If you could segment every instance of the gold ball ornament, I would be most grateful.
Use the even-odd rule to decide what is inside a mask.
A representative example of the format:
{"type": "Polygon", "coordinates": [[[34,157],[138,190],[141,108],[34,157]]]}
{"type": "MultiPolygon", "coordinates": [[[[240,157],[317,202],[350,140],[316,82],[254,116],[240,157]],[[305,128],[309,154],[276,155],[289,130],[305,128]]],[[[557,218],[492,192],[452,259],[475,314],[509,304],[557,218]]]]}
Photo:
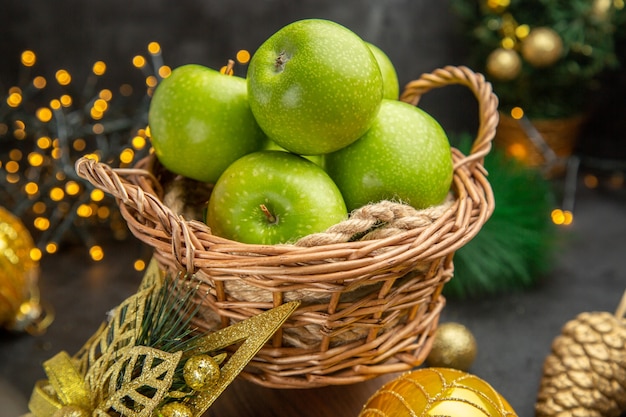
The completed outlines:
{"type": "Polygon", "coordinates": [[[186,405],[182,403],[176,402],[171,402],[164,405],[161,409],[159,415],[163,417],[193,417],[193,413],[191,409],[186,405]]]}
{"type": "Polygon", "coordinates": [[[203,354],[190,357],[184,365],[183,376],[185,381],[189,387],[197,391],[204,391],[210,389],[218,380],[220,376],[220,370],[219,365],[215,359],[209,355],[203,354]]]}
{"type": "Polygon", "coordinates": [[[468,371],[475,359],[477,352],[477,344],[473,335],[468,328],[458,323],[451,322],[441,324],[438,328],[435,333],[432,347],[426,360],[429,366],[435,367],[452,368],[464,371],[468,371]]]}
{"type": "Polygon", "coordinates": [[[548,67],[554,64],[560,59],[563,49],[563,43],[559,34],[552,29],[547,27],[539,27],[531,30],[527,37],[521,42],[521,53],[523,58],[530,64],[535,67],[540,68],[548,67]]]}
{"type": "Polygon", "coordinates": [[[498,48],[488,55],[486,63],[486,70],[488,74],[497,79],[503,81],[509,81],[514,79],[521,73],[522,63],[520,56],[515,50],[502,48],[498,48]]]}
{"type": "Polygon", "coordinates": [[[28,230],[20,220],[6,209],[0,206],[0,326],[13,330],[26,330],[41,314],[41,309],[38,302],[37,289],[37,282],[39,271],[38,261],[32,259],[31,255],[36,249],[32,238],[28,230]]]}
{"type": "Polygon", "coordinates": [[[434,416],[465,417],[516,417],[517,415],[508,402],[485,381],[471,374],[454,369],[433,367],[420,369],[402,374],[397,378],[383,385],[366,403],[360,413],[359,417],[419,417],[434,416]]]}

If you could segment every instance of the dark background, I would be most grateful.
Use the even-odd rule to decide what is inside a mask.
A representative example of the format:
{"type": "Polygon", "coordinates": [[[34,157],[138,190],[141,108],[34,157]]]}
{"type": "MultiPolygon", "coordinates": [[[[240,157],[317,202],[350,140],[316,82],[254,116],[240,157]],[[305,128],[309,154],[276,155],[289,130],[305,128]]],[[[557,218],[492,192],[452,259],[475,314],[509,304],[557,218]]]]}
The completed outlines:
{"type": "MultiPolygon", "coordinates": [[[[107,0],[0,0],[0,89],[5,90],[39,73],[51,80],[55,71],[62,68],[69,70],[77,87],[83,84],[95,61],[104,60],[109,67],[101,82],[115,87],[127,82],[142,87],[144,75],[130,63],[133,55],[147,55],[146,45],[153,40],[162,44],[164,62],[172,67],[192,62],[219,68],[240,49],[255,50],[263,40],[284,25],[301,18],[315,17],[335,20],[385,50],[397,68],[401,85],[441,66],[466,64],[469,47],[446,0],[357,0],[339,1],[238,0],[222,1],[196,0],[107,0]],[[19,56],[24,49],[33,49],[39,60],[32,73],[19,66],[19,56]]],[[[544,357],[563,324],[580,312],[594,310],[613,311],[624,289],[624,209],[626,200],[623,193],[583,190],[577,195],[576,224],[566,232],[568,242],[549,277],[532,291],[477,301],[449,302],[442,319],[466,323],[478,339],[479,355],[472,371],[494,385],[522,416],[530,416],[544,357]]],[[[57,306],[57,320],[43,337],[0,335],[0,391],[14,396],[21,408],[35,380],[44,377],[40,363],[62,349],[73,354],[96,329],[106,312],[135,290],[140,277],[130,267],[136,249],[133,242],[108,244],[113,254],[100,264],[93,264],[84,254],[83,248],[71,248],[43,260],[42,293],[57,306]]],[[[625,156],[626,91],[623,70],[607,74],[589,102],[592,116],[581,143],[581,153],[606,157],[625,156]]],[[[462,88],[451,87],[429,93],[421,103],[450,132],[475,129],[477,116],[472,97],[462,88]]],[[[292,393],[252,390],[251,402],[285,397],[285,410],[309,405],[286,400],[292,393]]],[[[345,389],[323,391],[318,397],[342,395],[345,389]]],[[[334,415],[330,400],[325,410],[321,402],[319,415],[334,415]]],[[[11,416],[3,399],[0,416],[11,416]]],[[[241,405],[263,409],[263,403],[241,405]]],[[[625,56],[623,43],[619,54],[625,56]]]]}

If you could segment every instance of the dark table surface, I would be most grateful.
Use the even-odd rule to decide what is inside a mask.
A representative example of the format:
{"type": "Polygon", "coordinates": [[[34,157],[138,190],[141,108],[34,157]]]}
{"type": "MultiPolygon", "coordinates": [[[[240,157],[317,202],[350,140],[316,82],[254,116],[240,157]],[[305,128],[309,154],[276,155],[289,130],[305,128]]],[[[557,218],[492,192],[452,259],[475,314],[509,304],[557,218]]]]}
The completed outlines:
{"type": "MultiPolygon", "coordinates": [[[[587,189],[580,185],[576,193],[574,223],[558,232],[565,238],[552,271],[529,290],[475,300],[448,300],[440,322],[455,321],[468,327],[477,340],[478,354],[470,372],[484,379],[507,399],[520,416],[532,417],[544,360],[550,351],[551,342],[560,332],[565,323],[585,311],[614,311],[626,287],[626,192],[624,187],[617,189],[587,189]]],[[[46,377],[41,363],[63,349],[73,355],[93,333],[104,319],[107,312],[135,291],[143,275],[132,268],[133,260],[145,254],[146,249],[133,238],[123,241],[103,241],[105,259],[99,263],[91,261],[84,247],[76,246],[63,247],[57,254],[43,258],[39,286],[44,300],[52,305],[56,314],[55,321],[43,335],[37,336],[0,332],[0,417],[19,415],[27,411],[26,404],[36,380],[46,377]]],[[[260,387],[246,381],[238,380],[231,384],[208,411],[206,416],[357,416],[363,404],[383,383],[396,375],[389,375],[359,384],[303,390],[277,390],[260,387]]]]}

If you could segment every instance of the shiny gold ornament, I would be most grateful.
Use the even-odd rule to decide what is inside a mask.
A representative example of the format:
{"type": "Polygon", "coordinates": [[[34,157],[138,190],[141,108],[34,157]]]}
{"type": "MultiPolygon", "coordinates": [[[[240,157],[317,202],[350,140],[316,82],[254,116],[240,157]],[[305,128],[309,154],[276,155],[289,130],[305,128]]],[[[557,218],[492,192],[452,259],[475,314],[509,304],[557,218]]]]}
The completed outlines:
{"type": "Polygon", "coordinates": [[[560,59],[563,49],[563,43],[559,34],[552,29],[547,27],[539,27],[531,30],[527,37],[523,41],[521,45],[521,53],[523,58],[531,65],[538,68],[548,67],[554,64],[560,59]]]}
{"type": "Polygon", "coordinates": [[[515,79],[520,74],[522,66],[521,58],[515,50],[502,48],[498,48],[488,55],[486,63],[486,70],[488,74],[501,81],[509,81],[515,79]]]}
{"type": "Polygon", "coordinates": [[[208,354],[194,355],[185,362],[183,373],[184,379],[188,386],[194,390],[200,391],[204,391],[210,388],[219,380],[220,374],[220,370],[218,362],[208,354]]]}
{"type": "Polygon", "coordinates": [[[163,417],[193,417],[193,412],[189,407],[184,404],[177,402],[170,402],[162,407],[159,415],[163,417]]]}
{"type": "Polygon", "coordinates": [[[55,412],[52,417],[90,417],[90,413],[84,409],[77,406],[69,405],[70,406],[65,406],[55,412]]]}
{"type": "Polygon", "coordinates": [[[435,367],[452,368],[464,371],[468,371],[474,361],[477,351],[477,346],[476,341],[472,333],[462,324],[450,322],[441,324],[435,332],[432,348],[426,360],[429,366],[435,367]]]}
{"type": "Polygon", "coordinates": [[[618,417],[626,411],[626,292],[615,314],[604,312],[584,312],[565,324],[560,335],[553,341],[552,350],[544,362],[543,373],[535,407],[537,417],[559,416],[618,417]]]}
{"type": "Polygon", "coordinates": [[[23,331],[36,331],[36,323],[42,316],[42,309],[39,302],[37,283],[39,272],[39,266],[38,261],[34,260],[32,254],[37,251],[30,233],[23,223],[16,216],[0,206],[0,325],[10,330],[23,331]]]}
{"type": "Polygon", "coordinates": [[[463,417],[516,417],[517,415],[508,402],[485,381],[473,375],[457,370],[445,368],[425,368],[408,372],[382,386],[366,403],[358,417],[413,417],[440,416],[463,417]]]}
{"type": "Polygon", "coordinates": [[[600,20],[606,20],[612,7],[613,0],[594,0],[592,4],[591,10],[591,14],[596,18],[600,20]]]}

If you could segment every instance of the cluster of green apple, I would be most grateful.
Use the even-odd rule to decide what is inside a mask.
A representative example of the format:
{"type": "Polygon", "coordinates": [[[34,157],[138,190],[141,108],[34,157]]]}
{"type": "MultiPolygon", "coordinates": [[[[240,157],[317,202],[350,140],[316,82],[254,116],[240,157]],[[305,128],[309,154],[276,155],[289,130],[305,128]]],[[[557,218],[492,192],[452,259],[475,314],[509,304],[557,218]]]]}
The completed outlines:
{"type": "Polygon", "coordinates": [[[271,244],[290,242],[309,234],[323,231],[348,217],[349,212],[359,207],[386,199],[401,201],[419,209],[441,203],[448,193],[453,174],[450,146],[444,130],[435,119],[417,107],[398,100],[399,86],[395,68],[386,54],[342,25],[324,19],[305,19],[287,25],[268,38],[251,57],[246,78],[224,74],[203,66],[191,64],[176,68],[155,90],[149,110],[149,121],[152,143],[157,157],[166,168],[177,174],[214,185],[208,205],[206,221],[215,235],[246,243],[271,244]]]}

